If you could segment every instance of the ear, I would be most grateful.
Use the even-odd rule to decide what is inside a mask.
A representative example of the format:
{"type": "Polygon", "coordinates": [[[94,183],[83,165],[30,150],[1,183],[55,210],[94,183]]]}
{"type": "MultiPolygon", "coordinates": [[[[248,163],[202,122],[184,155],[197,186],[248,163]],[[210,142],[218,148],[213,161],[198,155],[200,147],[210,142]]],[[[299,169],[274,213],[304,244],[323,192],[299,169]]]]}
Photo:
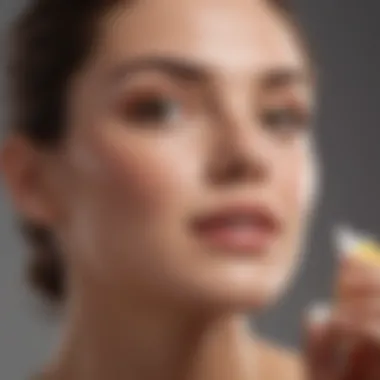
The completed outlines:
{"type": "Polygon", "coordinates": [[[54,215],[51,200],[51,195],[49,191],[47,177],[47,166],[44,161],[48,158],[33,145],[28,139],[17,135],[15,135],[8,138],[5,143],[0,152],[0,169],[5,179],[5,181],[18,213],[28,220],[40,225],[49,226],[53,223],[54,215]]]}

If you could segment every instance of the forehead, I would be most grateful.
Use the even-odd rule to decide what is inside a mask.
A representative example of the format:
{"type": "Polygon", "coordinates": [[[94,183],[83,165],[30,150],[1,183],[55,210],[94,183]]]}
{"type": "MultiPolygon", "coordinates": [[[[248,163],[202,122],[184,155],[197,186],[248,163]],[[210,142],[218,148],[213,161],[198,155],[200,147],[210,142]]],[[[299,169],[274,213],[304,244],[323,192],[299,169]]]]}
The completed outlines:
{"type": "Polygon", "coordinates": [[[155,54],[175,56],[192,59],[218,71],[225,72],[259,71],[285,65],[301,69],[304,63],[302,51],[298,45],[296,35],[287,21],[267,0],[141,0],[129,5],[124,3],[107,16],[101,26],[99,43],[98,57],[109,64],[126,59],[155,54]]]}

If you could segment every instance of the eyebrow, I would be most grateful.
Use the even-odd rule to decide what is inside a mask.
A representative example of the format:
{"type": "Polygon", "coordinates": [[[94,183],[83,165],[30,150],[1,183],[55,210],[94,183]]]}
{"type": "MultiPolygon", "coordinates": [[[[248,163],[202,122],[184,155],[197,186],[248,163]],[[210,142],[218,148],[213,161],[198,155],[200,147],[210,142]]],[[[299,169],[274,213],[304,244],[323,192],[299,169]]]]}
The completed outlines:
{"type": "Polygon", "coordinates": [[[204,67],[202,65],[187,59],[181,58],[154,56],[147,56],[149,57],[138,58],[126,61],[117,66],[111,73],[111,81],[117,83],[121,80],[126,79],[132,75],[142,71],[152,71],[161,72],[173,78],[185,81],[196,82],[204,81],[211,77],[211,73],[204,67]]]}
{"type": "MultiPolygon", "coordinates": [[[[178,80],[190,82],[205,82],[210,81],[213,76],[212,70],[206,67],[200,63],[186,58],[179,57],[161,56],[147,56],[124,61],[111,71],[110,76],[111,83],[118,83],[122,80],[127,79],[137,73],[144,71],[154,71],[163,73],[168,76],[178,80]]],[[[263,87],[269,90],[274,90],[285,87],[310,82],[311,77],[307,70],[305,69],[283,65],[266,70],[259,74],[262,78],[261,82],[263,87]]]]}
{"type": "Polygon", "coordinates": [[[298,68],[294,68],[281,67],[277,68],[274,68],[264,75],[262,82],[263,87],[269,90],[274,90],[290,86],[309,83],[311,80],[310,74],[305,70],[298,68]]]}

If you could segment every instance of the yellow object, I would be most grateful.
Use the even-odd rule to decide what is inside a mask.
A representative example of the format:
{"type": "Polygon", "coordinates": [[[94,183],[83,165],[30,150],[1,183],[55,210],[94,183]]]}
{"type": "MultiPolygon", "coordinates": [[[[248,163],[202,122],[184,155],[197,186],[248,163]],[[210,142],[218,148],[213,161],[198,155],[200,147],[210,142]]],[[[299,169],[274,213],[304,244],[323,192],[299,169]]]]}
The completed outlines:
{"type": "Polygon", "coordinates": [[[352,254],[356,256],[361,259],[374,264],[379,264],[380,266],[380,246],[377,242],[371,241],[364,241],[361,243],[359,243],[352,254]]]}
{"type": "Polygon", "coordinates": [[[337,231],[336,238],[337,247],[340,253],[345,256],[355,257],[368,263],[373,264],[380,265],[380,244],[372,238],[367,235],[357,233],[347,228],[342,228],[337,231]]]}

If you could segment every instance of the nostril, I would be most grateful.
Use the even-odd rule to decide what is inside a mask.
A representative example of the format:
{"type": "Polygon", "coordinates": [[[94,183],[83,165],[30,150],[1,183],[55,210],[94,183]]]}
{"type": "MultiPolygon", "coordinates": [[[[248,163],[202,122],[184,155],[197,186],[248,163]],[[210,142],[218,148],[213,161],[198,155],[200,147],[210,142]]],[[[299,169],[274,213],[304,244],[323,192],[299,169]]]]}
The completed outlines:
{"type": "Polygon", "coordinates": [[[214,165],[211,176],[213,181],[217,183],[233,183],[253,181],[261,181],[266,175],[267,170],[265,161],[257,157],[255,153],[246,153],[243,149],[239,150],[235,148],[233,152],[226,150],[219,160],[214,165]]]}

